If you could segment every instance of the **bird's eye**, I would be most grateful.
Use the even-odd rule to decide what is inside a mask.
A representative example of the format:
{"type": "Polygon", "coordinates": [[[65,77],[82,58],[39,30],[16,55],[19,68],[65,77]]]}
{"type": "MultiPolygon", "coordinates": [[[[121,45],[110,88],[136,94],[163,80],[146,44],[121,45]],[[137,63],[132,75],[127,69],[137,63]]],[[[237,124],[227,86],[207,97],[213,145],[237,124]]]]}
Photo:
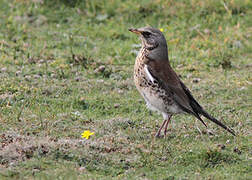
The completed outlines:
{"type": "Polygon", "coordinates": [[[146,32],[142,32],[142,35],[146,38],[150,38],[148,37],[152,34],[150,32],[144,31],[146,32]]]}

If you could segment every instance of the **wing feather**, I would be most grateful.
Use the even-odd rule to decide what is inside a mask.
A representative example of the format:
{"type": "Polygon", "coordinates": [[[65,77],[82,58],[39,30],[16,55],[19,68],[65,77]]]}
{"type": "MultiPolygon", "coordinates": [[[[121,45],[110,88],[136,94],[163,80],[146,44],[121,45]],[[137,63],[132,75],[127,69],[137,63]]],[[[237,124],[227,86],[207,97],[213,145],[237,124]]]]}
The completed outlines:
{"type": "Polygon", "coordinates": [[[147,71],[153,79],[155,79],[173,98],[173,99],[182,110],[188,113],[193,115],[198,119],[206,126],[206,125],[202,119],[201,119],[200,115],[202,115],[223,128],[235,136],[235,132],[219,121],[207,113],[194,98],[191,93],[190,91],[183,83],[179,78],[175,72],[171,67],[169,63],[169,61],[160,61],[150,60],[146,66],[147,71]]]}

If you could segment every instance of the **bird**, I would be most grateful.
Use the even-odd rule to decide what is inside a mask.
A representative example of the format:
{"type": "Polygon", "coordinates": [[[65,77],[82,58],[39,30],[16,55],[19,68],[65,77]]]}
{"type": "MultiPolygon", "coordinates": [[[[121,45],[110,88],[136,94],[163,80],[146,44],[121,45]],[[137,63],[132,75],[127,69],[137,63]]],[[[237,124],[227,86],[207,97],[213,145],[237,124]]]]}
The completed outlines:
{"type": "Polygon", "coordinates": [[[195,99],[190,91],[186,86],[180,79],[176,72],[172,69],[168,55],[168,51],[167,44],[165,37],[159,29],[151,27],[144,27],[140,28],[129,28],[128,30],[140,36],[141,42],[141,48],[136,58],[134,68],[134,82],[137,89],[144,99],[148,108],[151,110],[157,111],[161,113],[164,119],[162,124],[154,136],[161,137],[161,132],[164,127],[164,136],[166,136],[167,132],[168,125],[173,115],[180,114],[189,114],[195,116],[203,125],[207,127],[206,123],[202,120],[201,116],[203,116],[221,127],[236,137],[234,130],[228,127],[224,124],[215,118],[206,111],[203,108],[195,99]]]}

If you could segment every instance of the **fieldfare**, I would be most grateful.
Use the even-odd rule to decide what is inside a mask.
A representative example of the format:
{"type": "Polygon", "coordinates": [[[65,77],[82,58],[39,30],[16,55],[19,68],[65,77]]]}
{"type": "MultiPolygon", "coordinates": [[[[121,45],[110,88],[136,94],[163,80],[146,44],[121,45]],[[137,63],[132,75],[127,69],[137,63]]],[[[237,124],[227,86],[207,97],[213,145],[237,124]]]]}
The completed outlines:
{"type": "Polygon", "coordinates": [[[164,120],[161,126],[157,132],[155,137],[160,137],[161,130],[164,128],[164,135],[168,134],[167,133],[167,128],[170,121],[172,115],[176,114],[185,113],[193,115],[199,120],[206,126],[200,115],[202,115],[211,121],[215,123],[229,132],[235,136],[235,132],[219,121],[206,112],[198,102],[194,98],[189,90],[179,78],[175,71],[172,68],[169,61],[168,54],[166,39],[160,30],[155,28],[149,27],[137,28],[139,29],[131,28],[128,30],[139,35],[141,40],[142,46],[136,58],[134,69],[134,81],[137,88],[140,93],[143,97],[146,102],[148,108],[152,110],[159,111],[163,116],[164,120]]]}

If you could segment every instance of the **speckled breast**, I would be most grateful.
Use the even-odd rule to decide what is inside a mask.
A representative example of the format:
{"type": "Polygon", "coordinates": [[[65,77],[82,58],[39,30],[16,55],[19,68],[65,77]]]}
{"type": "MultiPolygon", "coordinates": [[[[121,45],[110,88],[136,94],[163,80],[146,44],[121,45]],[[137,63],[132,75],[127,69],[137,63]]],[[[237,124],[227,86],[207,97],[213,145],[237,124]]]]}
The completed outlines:
{"type": "Polygon", "coordinates": [[[149,80],[144,70],[144,61],[146,53],[148,53],[148,50],[142,47],[136,59],[134,67],[134,81],[136,86],[138,90],[145,100],[148,107],[148,108],[165,113],[178,113],[179,109],[169,94],[156,82],[153,83],[151,80],[149,80]]]}

